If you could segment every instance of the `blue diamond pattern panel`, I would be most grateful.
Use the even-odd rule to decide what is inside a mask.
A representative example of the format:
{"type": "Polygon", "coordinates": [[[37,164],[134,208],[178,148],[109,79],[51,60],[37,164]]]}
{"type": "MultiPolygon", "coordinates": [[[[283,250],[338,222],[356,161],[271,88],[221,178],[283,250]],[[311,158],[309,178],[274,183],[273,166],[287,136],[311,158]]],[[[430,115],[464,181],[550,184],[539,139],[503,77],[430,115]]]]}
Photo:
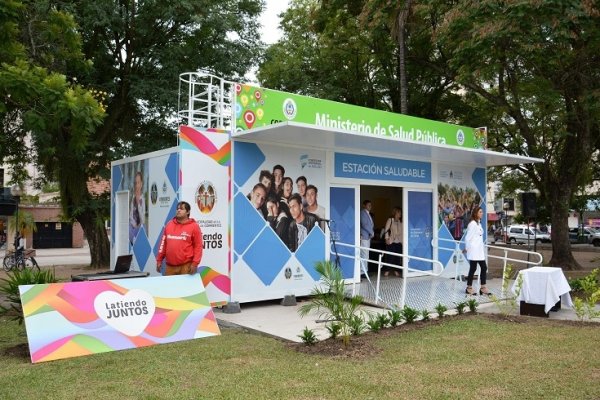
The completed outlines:
{"type": "Polygon", "coordinates": [[[170,155],[168,160],[165,166],[165,172],[168,178],[171,185],[174,189],[177,194],[178,190],[179,165],[178,156],[179,158],[179,151],[170,155]]]}
{"type": "MultiPolygon", "coordinates": [[[[426,259],[432,259],[432,244],[431,246],[433,224],[431,211],[432,207],[432,194],[428,192],[415,192],[409,191],[408,195],[409,223],[408,232],[409,236],[408,245],[408,254],[414,256],[426,259]]],[[[409,267],[421,270],[430,270],[433,268],[432,264],[424,261],[414,260],[409,260],[409,267]]]]}
{"type": "Polygon", "coordinates": [[[324,259],[324,254],[325,236],[323,232],[320,228],[316,227],[311,230],[308,236],[297,250],[295,254],[296,258],[316,282],[321,278],[314,268],[316,262],[323,261],[324,259]]]}
{"type": "MultiPolygon", "coordinates": [[[[332,187],[330,190],[330,202],[331,206],[330,217],[331,218],[330,229],[331,236],[339,243],[354,244],[356,232],[354,224],[355,218],[355,208],[354,204],[355,192],[354,188],[342,188],[332,187]]],[[[343,277],[346,279],[353,277],[354,273],[354,248],[343,246],[336,246],[338,254],[348,255],[351,257],[340,257],[340,261],[343,277]]],[[[329,258],[335,261],[335,254],[331,253],[329,258]]]]}
{"type": "MultiPolygon", "coordinates": [[[[115,216],[116,206],[114,202],[116,201],[116,193],[122,182],[123,176],[122,171],[120,166],[112,167],[112,179],[111,183],[112,189],[112,197],[113,203],[111,207],[111,219],[113,222],[116,221],[115,216]]],[[[116,229],[111,229],[111,243],[115,243],[115,233],[116,229]]]]}
{"type": "Polygon", "coordinates": [[[252,175],[260,166],[265,160],[265,155],[255,143],[234,142],[234,182],[237,187],[243,186],[252,175]]]}
{"type": "Polygon", "coordinates": [[[242,193],[238,192],[234,200],[234,205],[235,215],[233,231],[234,237],[234,251],[239,254],[243,254],[252,241],[258,236],[259,232],[265,229],[266,224],[265,220],[242,193]]]}
{"type": "Polygon", "coordinates": [[[133,247],[134,252],[137,263],[141,271],[144,271],[147,262],[149,257],[151,256],[152,248],[149,242],[146,231],[144,225],[139,232],[135,240],[133,247]]]}
{"type": "MultiPolygon", "coordinates": [[[[445,240],[454,240],[452,236],[446,226],[447,225],[442,225],[438,233],[438,239],[445,239],[439,241],[439,247],[448,248],[454,247],[452,243],[445,240]]],[[[452,256],[453,252],[446,250],[442,250],[440,249],[438,253],[438,260],[443,264],[441,265],[446,266],[452,256]]]]}
{"type": "Polygon", "coordinates": [[[476,168],[473,172],[472,179],[477,189],[480,194],[482,201],[481,207],[484,207],[486,203],[485,201],[486,187],[485,189],[486,182],[485,169],[480,168],[476,168]]]}
{"type": "Polygon", "coordinates": [[[158,235],[156,243],[154,245],[154,254],[158,254],[161,239],[164,232],[164,226],[174,217],[176,213],[177,205],[178,201],[175,200],[171,205],[171,208],[169,212],[166,217],[165,221],[163,222],[163,226],[159,235],[158,235]]]}
{"type": "Polygon", "coordinates": [[[112,192],[114,193],[118,190],[122,183],[123,176],[121,168],[121,166],[115,166],[112,170],[112,183],[111,181],[112,188],[112,192]]]}
{"type": "Polygon", "coordinates": [[[242,258],[251,269],[266,286],[270,285],[279,274],[290,257],[290,252],[283,244],[272,229],[264,229],[245,253],[242,258]]]}

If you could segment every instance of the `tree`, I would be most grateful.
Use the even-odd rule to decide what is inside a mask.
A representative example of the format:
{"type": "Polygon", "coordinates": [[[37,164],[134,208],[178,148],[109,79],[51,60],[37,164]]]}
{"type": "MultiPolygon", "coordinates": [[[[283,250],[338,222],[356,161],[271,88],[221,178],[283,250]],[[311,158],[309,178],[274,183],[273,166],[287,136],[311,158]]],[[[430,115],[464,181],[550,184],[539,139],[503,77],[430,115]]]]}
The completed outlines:
{"type": "Polygon", "coordinates": [[[294,0],[282,17],[281,26],[284,34],[281,40],[268,48],[261,62],[257,76],[261,86],[393,112],[402,112],[402,98],[409,99],[405,112],[424,118],[458,122],[471,113],[453,81],[418,62],[417,54],[423,57],[437,51],[432,45],[429,30],[421,28],[424,23],[421,19],[412,21],[407,16],[405,30],[411,34],[405,35],[406,56],[405,75],[410,77],[404,86],[400,85],[400,52],[395,32],[397,17],[388,18],[389,13],[395,12],[394,16],[400,15],[405,3],[396,3],[383,0],[355,0],[351,1],[331,0],[294,0]],[[407,91],[406,96],[401,96],[402,87],[407,91]],[[381,4],[385,5],[384,9],[376,8],[381,4]]]}
{"type": "Polygon", "coordinates": [[[528,182],[540,191],[540,202],[550,211],[552,222],[552,238],[553,254],[549,264],[567,269],[581,268],[572,256],[568,235],[567,213],[575,195],[591,182],[593,165],[597,163],[600,144],[600,103],[598,94],[600,87],[600,10],[595,2],[560,0],[509,2],[460,0],[447,7],[448,1],[431,0],[422,11],[443,23],[432,23],[432,39],[439,51],[438,57],[429,59],[429,65],[443,75],[460,83],[466,91],[495,111],[493,124],[488,124],[492,148],[497,150],[543,158],[545,163],[514,166],[510,168],[525,176],[528,182]]]}
{"type": "MultiPolygon", "coordinates": [[[[32,144],[46,178],[58,182],[64,214],[80,222],[90,245],[92,266],[99,267],[109,265],[109,242],[103,224],[109,213],[108,197],[95,195],[86,190],[89,179],[109,179],[110,160],[176,145],[177,121],[176,117],[178,78],[181,72],[206,70],[229,79],[242,77],[256,60],[260,50],[258,39],[256,16],[261,12],[262,2],[257,0],[123,2],[110,0],[88,1],[45,1],[23,2],[22,9],[27,11],[19,22],[17,31],[22,39],[19,45],[28,49],[28,60],[47,62],[48,68],[59,73],[64,81],[55,83],[73,96],[63,101],[81,121],[77,122],[78,131],[46,120],[44,115],[21,125],[18,113],[5,114],[5,132],[16,126],[7,142],[21,141],[33,124],[39,134],[32,135],[32,144]],[[54,12],[72,23],[49,31],[69,38],[81,46],[56,48],[63,38],[52,38],[37,30],[37,24],[44,24],[45,16],[54,12]],[[93,102],[98,106],[98,114],[91,118],[83,113],[93,102]],[[48,49],[41,57],[38,49],[48,49]]],[[[41,97],[50,107],[57,99],[52,93],[44,92],[41,97]]],[[[19,161],[17,153],[23,146],[0,155],[19,161]]],[[[5,94],[14,96],[13,88],[8,87],[5,94]]]]}
{"type": "MultiPolygon", "coordinates": [[[[6,34],[0,46],[0,119],[3,132],[3,144],[0,155],[11,167],[14,182],[20,183],[29,178],[24,165],[30,162],[35,162],[49,179],[59,179],[61,195],[67,200],[74,192],[79,193],[73,206],[95,201],[85,189],[85,180],[83,180],[83,192],[77,185],[91,158],[84,151],[90,136],[102,120],[104,113],[102,106],[92,93],[80,85],[68,82],[63,72],[69,71],[83,71],[87,66],[81,52],[81,46],[74,21],[70,15],[53,9],[46,9],[42,19],[39,13],[39,3],[33,5],[16,1],[4,3],[0,20],[6,34]]],[[[84,216],[91,219],[99,215],[90,213],[84,216]]],[[[64,209],[72,211],[64,202],[64,209]]],[[[68,216],[78,216],[71,211],[68,216]]],[[[22,217],[20,223],[26,222],[22,217]]]]}
{"type": "Polygon", "coordinates": [[[364,22],[373,19],[373,23],[368,24],[371,26],[382,23],[381,19],[387,19],[387,23],[390,28],[392,35],[397,39],[398,57],[398,78],[400,89],[400,112],[403,114],[408,114],[408,91],[406,67],[406,58],[407,42],[406,37],[408,33],[407,25],[412,6],[412,0],[405,0],[400,2],[388,0],[369,0],[363,7],[361,18],[364,22]]]}

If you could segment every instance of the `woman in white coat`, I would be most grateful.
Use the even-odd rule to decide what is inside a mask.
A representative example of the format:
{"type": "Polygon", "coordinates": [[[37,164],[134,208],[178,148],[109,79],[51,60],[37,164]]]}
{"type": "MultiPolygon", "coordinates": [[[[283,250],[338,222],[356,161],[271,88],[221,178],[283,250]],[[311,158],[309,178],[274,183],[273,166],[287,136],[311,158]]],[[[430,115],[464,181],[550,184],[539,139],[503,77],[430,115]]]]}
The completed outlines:
{"type": "Polygon", "coordinates": [[[479,292],[482,295],[490,295],[490,293],[486,286],[486,279],[487,267],[485,259],[485,253],[483,236],[484,230],[480,223],[483,215],[483,211],[481,207],[475,206],[471,214],[471,220],[468,225],[466,235],[464,252],[466,252],[466,256],[469,261],[470,267],[467,279],[467,284],[466,293],[470,295],[475,294],[472,285],[478,263],[481,269],[480,276],[480,282],[481,284],[479,292]]]}

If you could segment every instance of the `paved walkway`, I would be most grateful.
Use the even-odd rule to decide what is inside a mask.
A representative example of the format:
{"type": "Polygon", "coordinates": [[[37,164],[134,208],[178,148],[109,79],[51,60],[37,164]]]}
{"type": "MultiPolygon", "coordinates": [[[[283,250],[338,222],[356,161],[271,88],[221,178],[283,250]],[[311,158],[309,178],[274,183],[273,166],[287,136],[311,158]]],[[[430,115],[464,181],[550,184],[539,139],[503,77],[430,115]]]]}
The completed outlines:
{"type": "MultiPolygon", "coordinates": [[[[35,259],[41,267],[63,266],[70,265],[88,265],[92,262],[88,245],[81,248],[69,248],[47,249],[36,249],[35,259]]],[[[0,250],[0,257],[3,258],[6,250],[0,250]]]]}
{"type": "MultiPolygon", "coordinates": [[[[301,317],[297,311],[308,299],[303,299],[296,306],[282,306],[279,301],[269,301],[241,304],[241,313],[231,314],[226,313],[220,308],[215,308],[215,315],[220,325],[240,327],[275,337],[295,342],[302,342],[299,336],[305,328],[312,329],[319,340],[324,340],[330,336],[320,316],[314,313],[301,317]]],[[[549,319],[566,320],[578,320],[574,310],[563,306],[559,311],[549,313],[549,319]]],[[[501,313],[495,303],[486,303],[480,305],[477,310],[480,313],[501,313]]],[[[361,308],[368,313],[373,314],[387,313],[388,311],[381,308],[366,306],[361,308]]],[[[516,315],[520,314],[518,306],[510,314],[516,315]]],[[[446,313],[450,315],[456,314],[456,310],[450,310],[446,313]]],[[[432,317],[437,317],[436,313],[432,313],[432,317]]],[[[595,307],[600,311],[600,304],[595,307]]],[[[600,323],[600,318],[593,321],[600,323]]],[[[527,317],[531,318],[541,318],[539,317],[527,317]]]]}

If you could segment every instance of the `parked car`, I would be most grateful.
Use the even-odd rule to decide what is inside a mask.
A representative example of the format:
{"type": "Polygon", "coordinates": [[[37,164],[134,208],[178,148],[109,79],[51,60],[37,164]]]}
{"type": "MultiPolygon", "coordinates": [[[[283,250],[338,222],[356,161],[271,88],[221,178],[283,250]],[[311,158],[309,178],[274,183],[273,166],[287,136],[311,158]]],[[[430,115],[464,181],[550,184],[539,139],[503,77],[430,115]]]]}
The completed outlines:
{"type": "Polygon", "coordinates": [[[600,231],[595,229],[591,227],[582,227],[578,228],[569,228],[569,239],[571,243],[586,243],[594,245],[596,247],[600,246],[600,231]]]}
{"type": "Polygon", "coordinates": [[[536,243],[549,242],[551,241],[549,233],[544,233],[535,228],[524,225],[510,225],[508,228],[508,240],[510,244],[534,242],[536,243]]]}

